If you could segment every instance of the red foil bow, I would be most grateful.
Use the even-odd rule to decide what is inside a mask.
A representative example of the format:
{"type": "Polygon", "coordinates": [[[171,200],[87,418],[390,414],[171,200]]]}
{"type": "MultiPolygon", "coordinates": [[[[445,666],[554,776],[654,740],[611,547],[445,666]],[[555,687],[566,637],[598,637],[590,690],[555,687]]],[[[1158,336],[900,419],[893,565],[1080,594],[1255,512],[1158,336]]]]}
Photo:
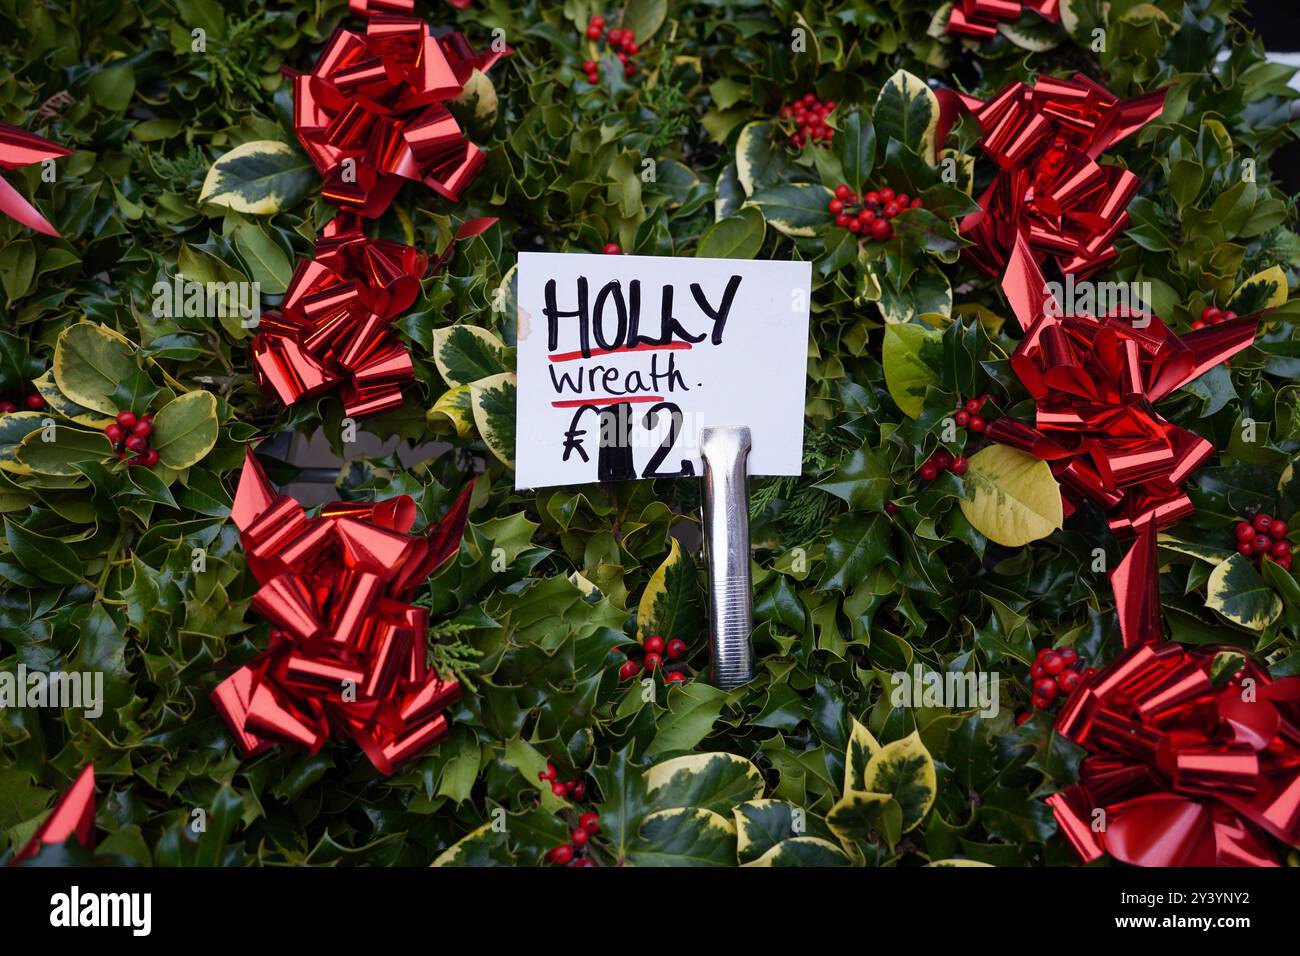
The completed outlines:
{"type": "Polygon", "coordinates": [[[982,128],[981,148],[999,167],[993,182],[979,200],[980,210],[963,219],[959,232],[975,242],[965,253],[989,275],[1001,274],[1017,237],[1023,237],[1038,259],[1055,258],[1063,272],[1085,277],[1116,258],[1112,242],[1131,222],[1125,209],[1141,183],[1135,174],[1118,166],[1099,164],[1101,154],[1158,116],[1164,107],[1165,89],[1122,101],[1081,73],[1068,80],[1042,75],[1033,86],[1013,82],[988,102],[943,90],[939,142],[958,112],[970,112],[982,128]]]}
{"type": "Polygon", "coordinates": [[[1061,0],[989,0],[958,0],[954,4],[946,28],[948,33],[984,40],[992,38],[997,32],[998,25],[1003,22],[1016,22],[1025,10],[1031,10],[1053,24],[1060,21],[1059,5],[1061,0]]]}
{"type": "Polygon", "coordinates": [[[368,239],[352,217],[335,217],[316,246],[314,259],[299,261],[280,310],[264,315],[252,345],[254,371],[261,385],[288,406],[341,384],[346,415],[357,419],[402,405],[401,385],[415,376],[408,350],[391,329],[391,321],[408,308],[419,294],[420,280],[429,269],[428,257],[413,247],[390,241],[368,239]]]}
{"type": "Polygon", "coordinates": [[[95,785],[93,764],[88,764],[69,788],[60,796],[53,809],[28,842],[12,860],[16,863],[37,855],[44,846],[63,845],[70,837],[74,837],[87,850],[93,850],[95,843],[94,815],[95,811],[95,785]]]}
{"type": "MultiPolygon", "coordinates": [[[[37,135],[0,121],[0,168],[11,170],[72,154],[72,150],[53,143],[37,135]]],[[[37,231],[55,237],[60,235],[43,215],[5,179],[0,176],[0,212],[37,231]]]]}
{"type": "Polygon", "coordinates": [[[216,688],[211,697],[245,756],[257,755],[277,743],[296,743],[316,753],[330,735],[354,740],[380,772],[388,775],[444,738],[450,729],[444,711],[461,697],[458,682],[441,678],[427,666],[427,610],[408,602],[417,587],[458,551],[468,512],[471,488],[466,488],[446,516],[422,536],[409,535],[417,510],[408,495],[373,504],[339,502],[323,506],[318,517],[309,517],[297,500],[275,493],[250,450],[245,462],[232,511],[251,571],[261,585],[251,605],[273,624],[271,645],[256,661],[239,669],[216,688]]]}
{"type": "Polygon", "coordinates": [[[433,38],[425,21],[409,17],[385,15],[377,11],[404,8],[405,3],[371,0],[363,5],[369,18],[365,35],[341,28],[334,33],[310,74],[293,74],[295,97],[295,129],[303,147],[325,179],[322,195],[329,201],[370,219],[384,213],[404,181],[421,181],[448,199],[455,200],[487,161],[484,152],[468,140],[445,104],[460,94],[474,69],[488,70],[501,54],[475,55],[459,32],[433,38]]]}
{"type": "Polygon", "coordinates": [[[1056,730],[1090,752],[1080,765],[1080,782],[1048,798],[1062,832],[1085,863],[1107,855],[1126,863],[1142,866],[1278,866],[1266,834],[1293,845],[1300,842],[1300,678],[1271,679],[1250,661],[1219,689],[1211,680],[1214,650],[1189,651],[1174,643],[1134,646],[1101,671],[1089,671],[1058,717],[1056,730]]]}
{"type": "Polygon", "coordinates": [[[1215,452],[1212,443],[1162,418],[1154,404],[1254,342],[1257,314],[1178,336],[1159,317],[1121,308],[1099,318],[1087,314],[1063,316],[1024,237],[1016,239],[1002,287],[1025,333],[1011,358],[1011,366],[1037,403],[1035,428],[1007,417],[990,424],[988,437],[1048,461],[1061,486],[1066,515],[1089,500],[1106,512],[1112,532],[1123,537],[1139,535],[1137,544],[1111,575],[1126,646],[1162,638],[1155,575],[1155,533],[1191,513],[1193,505],[1179,485],[1215,452]]]}

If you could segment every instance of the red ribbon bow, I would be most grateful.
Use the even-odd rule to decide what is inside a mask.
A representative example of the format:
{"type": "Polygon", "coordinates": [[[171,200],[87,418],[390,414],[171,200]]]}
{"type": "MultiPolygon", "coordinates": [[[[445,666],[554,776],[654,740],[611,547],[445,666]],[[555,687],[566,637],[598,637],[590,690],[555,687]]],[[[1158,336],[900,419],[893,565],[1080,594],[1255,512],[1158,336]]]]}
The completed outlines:
{"type": "Polygon", "coordinates": [[[1178,486],[1215,451],[1210,442],[1165,420],[1153,404],[1253,343],[1259,319],[1256,314],[1178,336],[1159,317],[1120,307],[1101,317],[1062,314],[1024,237],[1017,236],[1002,286],[1025,333],[1011,358],[1011,366],[1037,403],[1036,428],[1005,417],[990,425],[989,437],[1049,461],[1061,486],[1067,515],[1083,500],[1090,500],[1107,512],[1112,533],[1134,535],[1148,525],[1164,528],[1191,513],[1191,501],[1178,486]]]}
{"type": "MultiPolygon", "coordinates": [[[[0,121],[0,168],[11,170],[72,154],[73,151],[20,128],[0,121]]],[[[60,235],[43,215],[6,180],[0,177],[0,212],[37,231],[55,237],[60,235]]]]}
{"type": "Polygon", "coordinates": [[[59,798],[50,813],[31,838],[15,856],[12,863],[17,863],[37,855],[46,846],[60,846],[73,836],[86,850],[93,850],[96,844],[94,823],[95,807],[95,784],[93,764],[88,764],[81,772],[73,783],[59,798]]]}
{"type": "Polygon", "coordinates": [[[1278,866],[1265,833],[1291,844],[1300,843],[1300,677],[1274,681],[1249,661],[1219,689],[1211,680],[1215,650],[1189,651],[1173,643],[1134,646],[1100,672],[1090,670],[1059,716],[1055,728],[1091,753],[1080,765],[1080,782],[1048,798],[1062,832],[1085,863],[1107,854],[1123,862],[1141,866],[1278,866]]]}
{"type": "Polygon", "coordinates": [[[330,734],[355,740],[378,770],[387,775],[445,737],[449,730],[444,710],[461,698],[459,683],[441,678],[427,666],[427,610],[408,602],[415,589],[458,550],[468,512],[471,488],[466,488],[446,516],[424,536],[409,536],[417,510],[408,495],[373,504],[339,502],[323,506],[318,517],[310,518],[297,500],[275,493],[250,450],[245,462],[232,511],[251,571],[261,585],[251,605],[273,624],[271,645],[256,661],[239,669],[216,688],[211,697],[245,756],[253,756],[280,742],[299,744],[316,753],[330,734]]]}
{"type": "Polygon", "coordinates": [[[947,90],[941,91],[941,116],[938,141],[942,141],[958,112],[971,112],[984,132],[979,146],[999,167],[993,182],[979,200],[980,210],[963,219],[959,232],[976,242],[965,253],[989,275],[1001,274],[1016,238],[1023,236],[1039,260],[1054,256],[1063,272],[1086,277],[1116,257],[1112,242],[1131,222],[1125,208],[1141,183],[1135,174],[1120,167],[1097,163],[1098,156],[1161,114],[1166,93],[1165,89],[1123,101],[1080,73],[1070,80],[1041,76],[1033,87],[1016,81],[987,102],[947,90]]]}
{"type": "Polygon", "coordinates": [[[947,32],[983,40],[996,36],[998,23],[1017,21],[1025,10],[1032,10],[1049,22],[1056,23],[1060,20],[1059,5],[1061,0],[958,0],[953,6],[947,25],[947,32]]]}
{"type": "Polygon", "coordinates": [[[402,404],[401,384],[415,377],[408,350],[392,331],[390,322],[411,305],[420,292],[420,279],[429,271],[429,257],[412,247],[392,241],[368,239],[352,217],[335,217],[316,246],[314,259],[299,262],[279,311],[264,315],[252,346],[254,370],[264,389],[275,393],[286,406],[342,383],[346,415],[356,418],[377,413],[402,404]]]}
{"type": "Polygon", "coordinates": [[[333,34],[311,74],[292,74],[295,93],[295,129],[303,147],[326,180],[322,194],[329,201],[369,218],[382,215],[405,180],[421,181],[448,199],[455,200],[486,162],[486,154],[468,140],[444,103],[459,96],[474,69],[487,70],[502,54],[474,55],[463,35],[455,32],[435,39],[424,21],[409,17],[372,14],[375,9],[395,6],[373,0],[366,5],[371,14],[365,35],[341,28],[333,34]]]}

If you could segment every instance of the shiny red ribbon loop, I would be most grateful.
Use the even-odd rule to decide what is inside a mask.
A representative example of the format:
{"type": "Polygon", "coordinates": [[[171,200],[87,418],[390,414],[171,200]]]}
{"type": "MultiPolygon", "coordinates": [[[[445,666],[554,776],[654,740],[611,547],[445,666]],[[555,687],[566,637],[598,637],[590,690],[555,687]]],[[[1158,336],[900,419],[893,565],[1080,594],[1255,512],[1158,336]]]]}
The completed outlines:
{"type": "Polygon", "coordinates": [[[280,309],[264,316],[252,346],[254,372],[262,386],[288,406],[341,384],[346,415],[355,419],[387,410],[402,404],[401,384],[414,378],[413,364],[404,345],[391,330],[391,322],[414,302],[420,292],[420,280],[429,270],[428,257],[412,247],[391,241],[368,239],[352,217],[337,217],[317,243],[314,259],[299,262],[280,309]]]}
{"type": "Polygon", "coordinates": [[[417,587],[458,551],[469,509],[470,488],[465,489],[446,516],[422,536],[409,535],[417,514],[414,502],[407,496],[372,504],[340,502],[324,506],[317,517],[310,517],[296,500],[276,493],[250,450],[245,462],[232,512],[251,571],[260,584],[251,605],[272,623],[272,642],[256,661],[239,669],[216,688],[211,697],[245,756],[257,755],[277,743],[292,743],[316,752],[331,735],[355,740],[380,772],[390,774],[450,732],[445,710],[460,698],[460,685],[435,673],[427,667],[427,609],[408,602],[417,587]]]}
{"type": "Polygon", "coordinates": [[[502,54],[474,54],[462,34],[433,37],[426,22],[412,17],[388,15],[387,11],[407,9],[403,0],[366,0],[359,11],[370,17],[364,35],[342,28],[334,33],[310,74],[293,74],[295,97],[295,129],[302,146],[325,179],[323,195],[329,201],[362,216],[374,219],[386,210],[404,181],[421,181],[448,199],[456,200],[485,164],[487,155],[468,140],[444,103],[460,95],[474,69],[487,70],[502,54]]]}
{"type": "Polygon", "coordinates": [[[995,36],[1000,23],[1017,21],[1025,10],[1031,10],[1053,24],[1060,21],[1059,0],[958,0],[954,3],[946,28],[948,33],[984,40],[995,36]]]}
{"type": "MultiPolygon", "coordinates": [[[[0,121],[0,168],[11,170],[69,155],[74,151],[53,143],[37,135],[0,121]]],[[[58,237],[59,233],[39,211],[6,180],[0,177],[0,212],[30,228],[47,235],[58,237]]]]}
{"type": "Polygon", "coordinates": [[[1143,866],[1278,866],[1266,834],[1291,844],[1300,843],[1300,678],[1273,679],[1250,661],[1217,689],[1211,679],[1216,649],[1189,651],[1173,643],[1135,645],[1101,671],[1089,671],[1058,717],[1057,730],[1090,753],[1080,765],[1080,782],[1048,798],[1062,833],[1086,863],[1107,854],[1125,863],[1143,866]]]}
{"type": "Polygon", "coordinates": [[[948,90],[940,91],[941,114],[937,141],[942,142],[957,113],[971,113],[983,130],[980,148],[997,164],[998,172],[988,189],[979,199],[980,210],[963,219],[959,232],[976,243],[965,251],[972,261],[991,276],[1002,273],[1016,238],[1024,238],[1038,261],[1054,257],[1063,272],[1082,277],[1095,272],[1117,257],[1112,242],[1131,222],[1125,209],[1141,183],[1129,170],[1097,162],[1101,154],[1158,116],[1164,107],[1165,89],[1123,101],[1083,74],[1068,79],[1041,76],[1033,86],[1017,81],[986,102],[948,90]]]}

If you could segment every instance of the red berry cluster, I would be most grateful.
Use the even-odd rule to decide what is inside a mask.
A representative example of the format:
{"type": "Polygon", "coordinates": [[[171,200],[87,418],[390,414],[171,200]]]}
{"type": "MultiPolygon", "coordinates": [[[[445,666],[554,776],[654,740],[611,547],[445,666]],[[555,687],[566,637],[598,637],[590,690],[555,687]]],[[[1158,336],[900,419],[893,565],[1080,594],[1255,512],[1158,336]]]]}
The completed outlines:
{"type": "MultiPolygon", "coordinates": [[[[629,78],[636,74],[637,68],[632,59],[639,51],[634,32],[630,29],[606,28],[606,19],[599,15],[592,15],[585,32],[587,39],[596,42],[604,38],[610,49],[614,50],[617,58],[623,66],[624,75],[629,78]]],[[[596,85],[599,81],[599,65],[595,60],[589,59],[583,62],[582,68],[589,83],[596,85]]]]}
{"type": "Polygon", "coordinates": [[[152,433],[153,415],[149,414],[138,417],[131,411],[126,410],[118,412],[115,422],[105,427],[104,432],[112,444],[120,461],[130,457],[130,464],[151,467],[157,465],[159,461],[158,451],[149,447],[149,437],[152,433]]]}
{"type": "Polygon", "coordinates": [[[1071,646],[1058,649],[1048,647],[1039,650],[1035,661],[1030,670],[1033,691],[1031,701],[1035,708],[1044,710],[1052,707],[1059,697],[1069,696],[1081,683],[1084,661],[1071,646]]]}
{"type": "Polygon", "coordinates": [[[1238,317],[1236,313],[1230,310],[1222,310],[1213,306],[1207,306],[1202,310],[1201,319],[1192,322],[1190,327],[1194,330],[1199,330],[1209,326],[1232,320],[1238,317]]]}
{"type": "Polygon", "coordinates": [[[1265,512],[1258,512],[1238,522],[1235,526],[1235,535],[1238,542],[1238,552],[1248,558],[1254,557],[1261,561],[1266,557],[1273,561],[1285,570],[1290,570],[1292,561],[1291,546],[1286,539],[1288,527],[1284,520],[1274,518],[1265,512]]]}
{"type": "MultiPolygon", "coordinates": [[[[37,393],[33,393],[26,396],[23,400],[23,404],[27,410],[36,411],[44,409],[46,405],[45,401],[41,395],[37,393]]],[[[0,414],[8,414],[19,410],[18,404],[11,400],[4,399],[0,401],[0,414]]]]}
{"type": "Polygon", "coordinates": [[[872,240],[883,241],[892,237],[893,230],[889,220],[907,208],[921,208],[923,204],[920,197],[910,197],[905,193],[895,193],[891,187],[868,191],[860,199],[847,184],[841,183],[835,188],[835,197],[828,202],[828,209],[834,216],[835,225],[856,234],[861,234],[872,240]]]}
{"type": "MultiPolygon", "coordinates": [[[[936,480],[941,473],[946,470],[960,476],[966,473],[970,464],[965,454],[954,456],[947,449],[939,448],[919,470],[918,474],[923,481],[930,482],[936,480]]],[[[985,394],[967,401],[954,413],[954,420],[958,427],[965,428],[976,434],[981,434],[987,429],[987,421],[979,413],[988,399],[989,395],[985,394]]]]}
{"type": "Polygon", "coordinates": [[[828,146],[833,142],[835,130],[826,123],[827,117],[833,112],[837,104],[834,100],[821,101],[815,94],[810,92],[798,99],[781,107],[777,116],[782,120],[789,121],[793,126],[788,136],[790,144],[799,150],[808,142],[818,143],[828,146]]]}
{"type": "MultiPolygon", "coordinates": [[[[663,665],[664,657],[671,661],[678,661],[685,657],[688,649],[686,644],[683,640],[675,638],[666,642],[660,635],[647,636],[643,644],[645,655],[642,662],[629,659],[619,669],[620,680],[631,679],[643,670],[647,673],[652,673],[663,665]]],[[[685,674],[680,670],[664,672],[664,681],[670,683],[680,683],[686,680],[685,674]]]]}
{"type": "MultiPolygon", "coordinates": [[[[581,814],[571,832],[570,843],[554,846],[547,854],[547,859],[557,865],[584,867],[596,866],[594,862],[585,852],[591,838],[600,829],[598,814],[592,810],[581,814]]],[[[558,781],[558,772],[553,763],[548,762],[546,770],[539,772],[538,777],[543,782],[550,782],[552,793],[562,799],[584,800],[586,791],[586,782],[580,777],[570,782],[558,781]]]]}

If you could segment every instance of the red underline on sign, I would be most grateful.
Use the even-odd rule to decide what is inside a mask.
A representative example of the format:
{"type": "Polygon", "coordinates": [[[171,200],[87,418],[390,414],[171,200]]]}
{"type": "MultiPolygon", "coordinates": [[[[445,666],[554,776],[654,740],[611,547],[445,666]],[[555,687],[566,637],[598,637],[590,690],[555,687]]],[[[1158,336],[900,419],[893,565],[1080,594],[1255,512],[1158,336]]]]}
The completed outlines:
{"type": "Polygon", "coordinates": [[[675,350],[688,350],[692,348],[692,343],[686,342],[671,342],[663,344],[642,343],[632,347],[623,346],[613,349],[600,349],[592,350],[588,356],[580,351],[553,354],[549,356],[551,362],[562,362],[591,357],[630,352],[668,349],[675,350]]]}
{"type": "Polygon", "coordinates": [[[569,408],[587,405],[599,406],[617,404],[625,402],[630,403],[642,403],[663,401],[663,396],[620,396],[618,397],[589,398],[559,401],[552,402],[552,407],[561,408],[569,408]]]}

